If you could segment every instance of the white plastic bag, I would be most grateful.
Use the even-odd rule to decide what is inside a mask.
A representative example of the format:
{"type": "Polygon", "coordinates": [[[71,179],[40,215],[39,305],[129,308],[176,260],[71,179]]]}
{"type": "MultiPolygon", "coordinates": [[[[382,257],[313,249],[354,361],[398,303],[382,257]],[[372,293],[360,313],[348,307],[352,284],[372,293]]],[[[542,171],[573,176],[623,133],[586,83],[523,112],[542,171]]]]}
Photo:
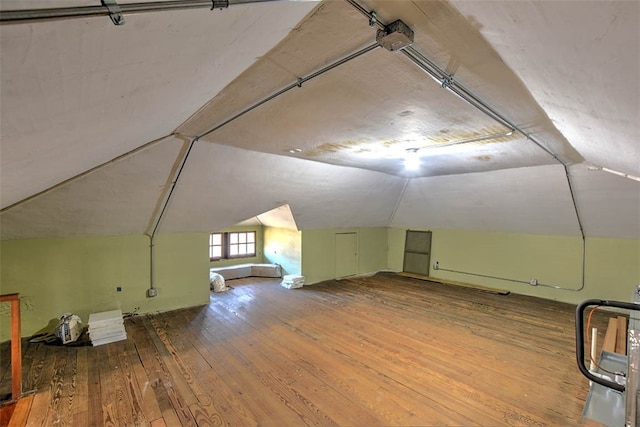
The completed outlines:
{"type": "Polygon", "coordinates": [[[66,313],[61,317],[56,329],[56,336],[61,339],[63,344],[74,342],[78,339],[82,332],[83,328],[82,322],[79,316],[71,313],[66,313]]]}
{"type": "Polygon", "coordinates": [[[215,292],[222,292],[228,290],[228,288],[225,283],[224,277],[218,273],[210,272],[210,289],[214,291],[215,292]]]}

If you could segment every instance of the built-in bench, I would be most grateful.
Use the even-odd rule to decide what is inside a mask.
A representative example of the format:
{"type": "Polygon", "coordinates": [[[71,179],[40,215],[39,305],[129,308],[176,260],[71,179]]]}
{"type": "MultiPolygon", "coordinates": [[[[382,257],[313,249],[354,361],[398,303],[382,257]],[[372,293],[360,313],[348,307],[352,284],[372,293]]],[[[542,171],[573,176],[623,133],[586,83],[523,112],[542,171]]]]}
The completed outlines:
{"type": "Polygon", "coordinates": [[[220,274],[225,280],[229,280],[247,277],[262,277],[279,278],[282,274],[281,266],[277,264],[239,264],[236,265],[212,268],[211,267],[210,272],[220,274]]]}

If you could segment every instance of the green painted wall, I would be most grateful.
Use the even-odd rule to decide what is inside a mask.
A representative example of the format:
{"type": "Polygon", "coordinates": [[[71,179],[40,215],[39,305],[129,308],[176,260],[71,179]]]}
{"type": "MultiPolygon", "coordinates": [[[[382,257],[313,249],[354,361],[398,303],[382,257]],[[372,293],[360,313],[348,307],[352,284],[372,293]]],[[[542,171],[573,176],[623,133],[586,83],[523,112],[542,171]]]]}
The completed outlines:
{"type": "MultiPolygon", "coordinates": [[[[177,234],[173,235],[157,235],[155,244],[156,258],[156,286],[159,292],[156,298],[147,298],[145,293],[150,283],[150,264],[149,239],[145,236],[129,236],[53,239],[7,240],[0,242],[0,292],[5,293],[19,292],[21,297],[22,335],[29,336],[66,312],[78,314],[86,325],[89,313],[117,309],[127,312],[137,309],[140,313],[160,311],[208,303],[209,297],[208,260],[208,234],[177,234]],[[116,291],[117,286],[122,288],[121,292],[116,291]]],[[[9,304],[3,304],[0,308],[0,340],[9,340],[9,304]]]]}
{"type": "Polygon", "coordinates": [[[387,249],[388,245],[386,228],[378,227],[380,228],[362,228],[358,229],[358,251],[359,255],[358,260],[359,269],[358,274],[374,273],[388,268],[387,259],[387,249]]]}
{"type": "MultiPolygon", "coordinates": [[[[147,298],[145,293],[150,281],[149,239],[145,236],[126,236],[56,239],[9,240],[0,242],[0,293],[20,292],[21,298],[23,336],[29,336],[66,312],[77,313],[86,324],[89,313],[120,308],[124,312],[137,310],[141,313],[161,311],[207,303],[209,296],[208,270],[211,265],[221,265],[208,260],[208,233],[160,235],[156,237],[156,285],[160,293],[154,298],[147,298]]],[[[442,268],[524,280],[535,278],[542,283],[573,287],[581,286],[581,241],[578,237],[483,232],[455,230],[433,230],[431,262],[439,261],[442,268]]],[[[235,227],[227,230],[257,230],[259,255],[253,259],[235,260],[231,262],[278,262],[269,251],[273,241],[280,240],[287,250],[279,252],[284,270],[292,274],[298,259],[307,284],[335,278],[335,233],[353,232],[358,234],[358,275],[386,269],[402,271],[405,228],[364,228],[291,231],[258,227],[235,227]],[[300,241],[301,252],[296,252],[297,237],[300,241]]],[[[587,238],[585,289],[579,292],[565,291],[437,270],[431,270],[432,276],[573,303],[593,298],[629,301],[633,286],[640,284],[640,240],[587,238]]],[[[1,304],[0,309],[0,341],[9,339],[9,304],[1,304]]]]}
{"type": "Polygon", "coordinates": [[[154,298],[145,298],[147,305],[140,308],[144,311],[162,311],[208,303],[210,294],[209,273],[209,258],[208,254],[209,234],[205,233],[192,233],[188,234],[174,234],[158,235],[155,239],[156,258],[155,263],[155,285],[158,289],[158,296],[154,298]]]}
{"type": "MultiPolygon", "coordinates": [[[[264,263],[263,247],[264,245],[264,227],[261,225],[255,225],[251,226],[233,226],[216,232],[231,232],[254,231],[256,232],[256,256],[254,257],[229,259],[225,259],[214,261],[210,261],[210,266],[211,268],[250,263],[264,263]]],[[[207,235],[207,249],[209,243],[208,239],[210,235],[207,235]]],[[[208,248],[207,253],[208,255],[208,248]]]]}
{"type": "MultiPolygon", "coordinates": [[[[455,230],[433,230],[431,263],[440,262],[440,268],[526,281],[535,278],[540,283],[578,289],[581,285],[582,246],[580,237],[486,232],[455,230]]],[[[509,290],[513,292],[572,303],[578,303],[586,299],[595,298],[629,301],[633,287],[640,284],[640,244],[639,240],[625,239],[587,238],[585,286],[581,291],[558,290],[545,287],[431,269],[431,276],[489,287],[509,290]]],[[[389,229],[390,268],[402,271],[401,256],[390,254],[392,250],[402,253],[405,235],[405,229],[389,229]]]]}
{"type": "Polygon", "coordinates": [[[311,284],[335,278],[335,234],[353,232],[358,234],[358,274],[372,273],[387,268],[387,228],[350,228],[346,229],[302,230],[302,273],[305,277],[306,284],[311,284]]]}
{"type": "Polygon", "coordinates": [[[296,230],[272,227],[264,227],[264,256],[265,262],[282,265],[283,275],[290,274],[301,274],[301,257],[302,253],[301,232],[296,230]]]}
{"type": "Polygon", "coordinates": [[[389,269],[396,271],[403,271],[404,250],[406,231],[405,229],[389,227],[391,228],[387,228],[388,247],[387,260],[389,269]]]}

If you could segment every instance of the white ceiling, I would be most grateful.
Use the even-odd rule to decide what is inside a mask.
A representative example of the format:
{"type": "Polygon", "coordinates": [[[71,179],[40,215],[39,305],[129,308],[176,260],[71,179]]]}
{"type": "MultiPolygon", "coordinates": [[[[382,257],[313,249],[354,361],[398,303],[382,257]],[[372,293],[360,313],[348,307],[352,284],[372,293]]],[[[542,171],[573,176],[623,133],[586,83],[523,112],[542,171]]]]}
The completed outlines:
{"type": "Polygon", "coordinates": [[[281,228],[293,230],[298,230],[294,217],[288,204],[283,205],[248,219],[237,224],[237,226],[250,225],[261,225],[269,227],[281,228]]]}
{"type": "MultiPolygon", "coordinates": [[[[231,6],[223,11],[193,10],[127,15],[125,26],[114,26],[107,17],[0,25],[1,235],[2,239],[145,233],[152,229],[190,142],[196,136],[158,232],[214,231],[275,209],[262,220],[300,229],[381,226],[460,229],[574,235],[580,232],[566,176],[568,170],[586,236],[640,238],[640,182],[602,171],[601,167],[640,177],[640,1],[576,2],[361,1],[361,5],[387,23],[400,18],[415,31],[415,48],[566,163],[566,168],[519,132],[504,137],[508,129],[445,89],[400,53],[379,47],[296,87],[209,133],[264,98],[335,61],[374,43],[376,29],[346,1],[326,0],[321,3],[285,1],[231,6]],[[402,162],[408,148],[417,148],[423,164],[417,172],[405,172],[402,162]],[[294,219],[282,219],[283,205],[288,205],[294,219]],[[502,136],[461,144],[457,143],[498,134],[502,136]],[[157,140],[146,149],[125,154],[157,140]]],[[[24,2],[3,2],[2,9],[24,8],[24,2]]]]}
{"type": "Polygon", "coordinates": [[[498,51],[505,62],[523,82],[556,127],[588,161],[640,177],[640,1],[593,1],[577,4],[573,2],[551,1],[502,2],[497,8],[493,2],[453,0],[454,4],[469,21],[480,23],[479,33],[498,51]]]}
{"type": "Polygon", "coordinates": [[[196,10],[146,13],[127,17],[125,26],[114,26],[108,18],[73,19],[25,24],[10,24],[0,26],[0,48],[2,52],[1,87],[2,187],[1,202],[4,207],[146,143],[169,134],[201,106],[283,38],[315,4],[307,2],[229,7],[223,11],[196,10]]]}

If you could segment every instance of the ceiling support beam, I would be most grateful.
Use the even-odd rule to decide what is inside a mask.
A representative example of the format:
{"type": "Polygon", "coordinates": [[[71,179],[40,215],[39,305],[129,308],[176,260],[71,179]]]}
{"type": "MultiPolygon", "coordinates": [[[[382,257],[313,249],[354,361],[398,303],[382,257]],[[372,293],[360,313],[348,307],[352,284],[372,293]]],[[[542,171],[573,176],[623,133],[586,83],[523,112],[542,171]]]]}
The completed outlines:
{"type": "MultiPolygon", "coordinates": [[[[507,118],[461,84],[455,80],[454,76],[448,73],[415,49],[413,46],[407,46],[399,50],[410,60],[440,84],[442,88],[449,90],[477,109],[512,131],[517,131],[563,166],[574,211],[582,242],[582,265],[581,284],[578,288],[574,288],[552,285],[539,285],[561,290],[580,291],[585,287],[586,242],[584,230],[569,169],[569,162],[564,160],[529,133],[523,128],[507,118]]],[[[368,19],[370,27],[377,26],[381,29],[388,28],[378,17],[374,11],[368,11],[355,0],[345,0],[368,19]]]]}
{"type": "MultiPolygon", "coordinates": [[[[0,14],[0,24],[55,20],[88,17],[113,17],[115,1],[108,1],[101,5],[89,6],[15,10],[3,10],[0,14]]],[[[192,9],[200,9],[207,8],[211,10],[218,9],[224,9],[232,5],[239,5],[253,3],[262,3],[278,1],[320,1],[318,0],[166,0],[166,1],[117,4],[120,14],[192,9]]],[[[120,25],[114,21],[115,25],[120,25]]],[[[124,23],[124,17],[121,22],[124,23]]]]}

